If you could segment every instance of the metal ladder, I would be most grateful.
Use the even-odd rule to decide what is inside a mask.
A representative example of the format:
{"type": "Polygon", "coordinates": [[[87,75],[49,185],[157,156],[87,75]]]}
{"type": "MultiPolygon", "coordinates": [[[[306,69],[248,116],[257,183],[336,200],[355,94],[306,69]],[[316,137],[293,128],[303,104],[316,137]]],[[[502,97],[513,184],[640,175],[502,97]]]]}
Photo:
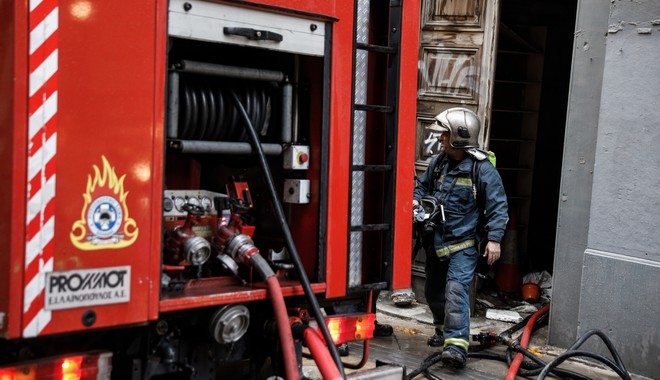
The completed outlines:
{"type": "MultiPolygon", "coordinates": [[[[358,0],[356,6],[356,19],[353,99],[353,123],[351,131],[351,176],[350,187],[351,193],[349,243],[349,263],[348,287],[349,291],[364,289],[382,289],[388,286],[386,280],[392,278],[393,234],[395,191],[397,141],[396,137],[398,112],[397,108],[400,71],[400,52],[402,12],[402,0],[384,0],[389,2],[389,20],[385,24],[388,29],[387,46],[371,44],[369,38],[371,14],[370,14],[371,0],[358,0]],[[376,282],[363,283],[363,258],[369,248],[363,245],[365,233],[380,232],[383,257],[378,273],[383,275],[376,282]],[[366,153],[370,143],[377,139],[367,135],[367,116],[379,114],[386,121],[377,132],[384,135],[384,143],[382,155],[382,163],[370,164],[366,162],[366,153]],[[368,195],[382,198],[382,210],[365,209],[365,180],[369,173],[378,173],[383,176],[378,195],[372,192],[368,195]],[[371,86],[369,80],[376,81],[386,79],[385,105],[367,104],[367,93],[371,86]],[[369,52],[380,58],[386,58],[387,65],[386,78],[369,78],[369,52]],[[364,216],[378,215],[382,217],[375,223],[364,223],[364,216]]],[[[383,0],[374,0],[380,7],[383,0]]]]}

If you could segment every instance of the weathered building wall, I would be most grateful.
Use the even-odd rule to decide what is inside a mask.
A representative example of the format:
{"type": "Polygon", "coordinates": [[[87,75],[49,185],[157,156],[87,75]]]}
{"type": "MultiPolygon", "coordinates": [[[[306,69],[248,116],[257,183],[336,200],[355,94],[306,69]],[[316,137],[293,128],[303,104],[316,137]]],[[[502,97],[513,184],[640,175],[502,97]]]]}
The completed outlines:
{"type": "MultiPolygon", "coordinates": [[[[584,255],[577,255],[584,239],[565,232],[558,239],[555,269],[554,310],[550,342],[570,343],[568,337],[577,330],[576,338],[592,328],[600,329],[608,335],[631,372],[652,376],[660,374],[660,298],[656,295],[660,289],[660,157],[657,150],[660,139],[660,26],[660,0],[635,1],[615,0],[605,3],[609,7],[602,84],[583,84],[595,92],[600,87],[600,106],[596,133],[593,180],[590,199],[591,205],[587,221],[583,215],[585,205],[579,205],[579,210],[568,211],[566,202],[560,201],[559,230],[588,231],[584,255]],[[568,272],[573,276],[564,284],[560,283],[568,272]],[[574,298],[579,292],[579,301],[559,301],[574,298]],[[568,316],[563,322],[557,316],[568,316]],[[560,261],[569,258],[570,263],[560,261]],[[581,281],[575,285],[575,277],[581,281]]],[[[571,140],[567,133],[562,192],[577,193],[589,201],[584,190],[565,186],[572,182],[577,183],[577,173],[570,173],[570,167],[589,162],[592,144],[585,144],[585,157],[580,157],[579,139],[571,140]]],[[[572,107],[569,111],[568,129],[578,136],[594,136],[591,125],[580,125],[583,117],[575,115],[585,111],[572,107]]],[[[572,92],[580,92],[575,77],[580,66],[576,64],[573,75],[572,92]]],[[[581,25],[578,21],[576,36],[576,56],[580,46],[581,25]]],[[[586,12],[589,1],[582,1],[579,7],[579,14],[586,12]]],[[[591,348],[606,352],[603,345],[591,345],[591,348]]]]}
{"type": "Polygon", "coordinates": [[[550,324],[549,344],[567,348],[575,341],[577,334],[579,300],[577,296],[581,282],[583,257],[587,246],[587,236],[589,228],[589,215],[599,113],[609,10],[609,3],[601,0],[581,0],[578,4],[572,68],[565,137],[554,261],[553,280],[553,295],[550,324]]]}

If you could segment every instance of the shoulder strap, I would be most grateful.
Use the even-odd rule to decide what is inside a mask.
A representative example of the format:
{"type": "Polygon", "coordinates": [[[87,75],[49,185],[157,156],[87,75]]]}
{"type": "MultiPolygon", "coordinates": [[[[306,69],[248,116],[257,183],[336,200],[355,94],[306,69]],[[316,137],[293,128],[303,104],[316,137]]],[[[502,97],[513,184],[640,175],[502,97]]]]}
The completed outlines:
{"type": "Polygon", "coordinates": [[[433,164],[433,168],[431,172],[431,177],[429,182],[429,186],[428,193],[431,194],[433,193],[434,185],[437,179],[439,178],[441,170],[441,161],[442,161],[444,157],[444,153],[439,153],[436,158],[435,162],[433,164]]]}
{"type": "Polygon", "coordinates": [[[473,193],[475,200],[478,200],[477,181],[480,167],[483,162],[482,160],[476,160],[476,158],[473,162],[472,175],[472,181],[473,193]]]}
{"type": "MultiPolygon", "coordinates": [[[[472,175],[472,179],[473,193],[474,197],[477,202],[477,206],[482,210],[485,206],[485,200],[483,194],[479,193],[478,188],[478,184],[479,178],[480,168],[483,163],[487,161],[486,158],[482,160],[474,160],[473,164],[472,175]]],[[[488,151],[489,155],[488,160],[494,167],[495,166],[494,162],[495,158],[494,153],[488,151]]]]}
{"type": "Polygon", "coordinates": [[[479,171],[482,164],[487,159],[495,168],[496,162],[496,157],[494,151],[488,151],[477,149],[475,149],[469,152],[473,158],[472,180],[473,186],[473,193],[476,200],[478,196],[477,189],[477,183],[479,171]]]}
{"type": "MultiPolygon", "coordinates": [[[[475,199],[479,202],[477,189],[478,177],[480,167],[487,158],[491,162],[491,155],[494,161],[494,154],[488,150],[487,156],[482,159],[480,159],[473,157],[472,179],[473,194],[475,199]]],[[[432,174],[428,191],[430,195],[433,190],[434,183],[439,177],[441,169],[440,163],[443,159],[443,155],[441,152],[433,164],[432,174]]]]}

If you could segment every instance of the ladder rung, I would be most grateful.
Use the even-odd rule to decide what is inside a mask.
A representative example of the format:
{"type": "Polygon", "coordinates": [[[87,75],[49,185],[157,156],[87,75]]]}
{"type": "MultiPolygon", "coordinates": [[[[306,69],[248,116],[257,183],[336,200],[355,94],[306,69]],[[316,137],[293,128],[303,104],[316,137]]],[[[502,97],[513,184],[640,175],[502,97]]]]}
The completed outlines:
{"type": "Polygon", "coordinates": [[[353,165],[352,168],[353,171],[375,172],[387,172],[392,170],[392,166],[390,165],[353,165]]]}
{"type": "Polygon", "coordinates": [[[352,231],[386,231],[391,229],[390,224],[364,224],[366,225],[361,225],[351,226],[350,229],[352,231]]]}
{"type": "Polygon", "coordinates": [[[356,46],[357,49],[365,50],[373,52],[389,54],[393,54],[397,53],[397,49],[386,46],[375,45],[362,43],[357,43],[356,46]]]}
{"type": "Polygon", "coordinates": [[[393,112],[394,108],[394,107],[390,106],[372,105],[359,104],[355,104],[355,110],[364,111],[378,112],[389,113],[393,112]]]}

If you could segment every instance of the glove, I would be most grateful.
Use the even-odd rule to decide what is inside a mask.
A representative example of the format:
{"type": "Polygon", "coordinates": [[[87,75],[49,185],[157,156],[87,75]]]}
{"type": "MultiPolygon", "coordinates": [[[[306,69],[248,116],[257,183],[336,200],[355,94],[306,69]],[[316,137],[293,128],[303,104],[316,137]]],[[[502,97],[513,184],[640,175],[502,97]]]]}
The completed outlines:
{"type": "Polygon", "coordinates": [[[422,205],[414,205],[413,208],[413,222],[422,222],[424,221],[426,216],[426,212],[422,205]]]}

